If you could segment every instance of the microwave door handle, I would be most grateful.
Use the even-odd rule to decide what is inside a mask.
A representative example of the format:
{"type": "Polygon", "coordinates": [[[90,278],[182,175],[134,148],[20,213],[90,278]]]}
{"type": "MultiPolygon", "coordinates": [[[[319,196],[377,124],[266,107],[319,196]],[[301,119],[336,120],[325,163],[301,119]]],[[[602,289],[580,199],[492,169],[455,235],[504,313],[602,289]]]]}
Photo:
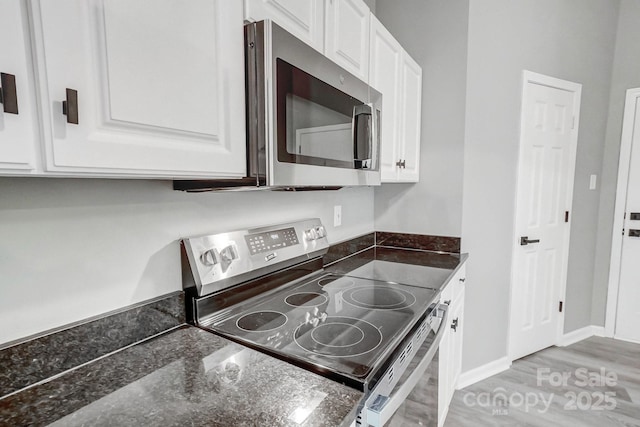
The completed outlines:
{"type": "Polygon", "coordinates": [[[373,104],[362,104],[353,107],[352,126],[354,153],[354,169],[369,169],[372,167],[373,145],[375,138],[374,131],[375,127],[373,111],[373,104]],[[359,126],[362,124],[361,120],[366,120],[368,125],[359,126]]]}

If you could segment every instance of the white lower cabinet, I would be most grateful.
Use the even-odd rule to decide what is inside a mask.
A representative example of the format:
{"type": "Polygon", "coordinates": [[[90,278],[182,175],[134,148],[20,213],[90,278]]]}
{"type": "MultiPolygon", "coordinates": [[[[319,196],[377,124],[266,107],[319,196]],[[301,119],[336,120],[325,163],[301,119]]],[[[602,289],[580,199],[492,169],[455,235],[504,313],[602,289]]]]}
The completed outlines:
{"type": "Polygon", "coordinates": [[[32,0],[33,22],[44,125],[45,171],[67,174],[166,177],[202,177],[239,178],[246,174],[244,91],[243,16],[242,2],[221,0],[192,0],[185,2],[170,0],[32,0]]]}
{"type": "Polygon", "coordinates": [[[0,174],[8,173],[31,174],[36,168],[36,147],[39,140],[37,129],[37,116],[35,108],[34,84],[32,72],[30,40],[26,0],[1,0],[0,5],[0,14],[3,18],[0,27],[0,40],[5,41],[0,51],[0,89],[2,96],[0,107],[0,174]]]}
{"type": "Polygon", "coordinates": [[[442,426],[448,412],[448,408],[456,388],[461,371],[462,353],[462,344],[464,320],[465,272],[465,266],[463,265],[442,291],[441,302],[449,302],[449,309],[446,328],[440,344],[439,351],[438,394],[438,426],[442,426]]]}
{"type": "Polygon", "coordinates": [[[373,14],[371,20],[370,85],[383,94],[381,160],[381,174],[382,182],[417,182],[419,178],[422,84],[422,69],[409,55],[373,14]]]}

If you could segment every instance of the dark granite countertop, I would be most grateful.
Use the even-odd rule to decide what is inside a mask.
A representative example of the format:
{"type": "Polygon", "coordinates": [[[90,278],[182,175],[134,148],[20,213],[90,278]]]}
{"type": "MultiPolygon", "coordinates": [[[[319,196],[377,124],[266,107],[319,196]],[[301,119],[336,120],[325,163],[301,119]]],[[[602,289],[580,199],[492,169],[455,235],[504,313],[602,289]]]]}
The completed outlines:
{"type": "Polygon", "coordinates": [[[121,350],[4,397],[0,398],[0,426],[30,426],[142,426],[336,426],[353,421],[362,396],[360,392],[191,326],[184,325],[165,333],[121,350]]]}
{"type": "Polygon", "coordinates": [[[413,286],[428,287],[439,291],[450,280],[467,259],[467,254],[431,252],[431,251],[374,246],[324,267],[327,272],[384,281],[399,283],[413,286]]]}

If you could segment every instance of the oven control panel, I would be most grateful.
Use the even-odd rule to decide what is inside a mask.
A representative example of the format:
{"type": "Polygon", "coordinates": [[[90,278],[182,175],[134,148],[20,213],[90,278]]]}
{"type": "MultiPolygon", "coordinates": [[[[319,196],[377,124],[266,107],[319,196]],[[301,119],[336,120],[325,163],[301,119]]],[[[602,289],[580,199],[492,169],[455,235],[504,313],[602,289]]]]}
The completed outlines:
{"type": "Polygon", "coordinates": [[[246,234],[245,239],[251,255],[255,255],[261,253],[283,248],[290,246],[298,245],[299,243],[295,229],[292,227],[288,228],[247,235],[246,234]]]}
{"type": "Polygon", "coordinates": [[[329,246],[326,230],[318,218],[283,224],[186,238],[182,240],[183,264],[183,285],[185,289],[196,286],[199,297],[219,291],[254,278],[324,254],[329,246]]]}

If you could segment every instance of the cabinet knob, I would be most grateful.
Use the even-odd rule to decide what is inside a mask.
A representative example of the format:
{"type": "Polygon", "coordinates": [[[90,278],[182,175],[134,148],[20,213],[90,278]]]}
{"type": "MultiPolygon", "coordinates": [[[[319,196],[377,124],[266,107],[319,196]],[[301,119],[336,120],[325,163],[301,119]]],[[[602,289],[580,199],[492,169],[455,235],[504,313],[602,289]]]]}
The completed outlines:
{"type": "Polygon", "coordinates": [[[459,325],[459,320],[460,319],[456,318],[452,321],[451,328],[455,331],[453,332],[457,332],[457,329],[459,325]]]}
{"type": "Polygon", "coordinates": [[[464,283],[466,279],[463,277],[464,278],[460,278],[459,281],[462,283],[464,283]]]}
{"type": "Polygon", "coordinates": [[[4,73],[0,73],[0,101],[3,105],[3,112],[13,114],[18,114],[17,92],[16,88],[15,75],[4,73]]]}
{"type": "Polygon", "coordinates": [[[79,124],[78,115],[78,92],[72,89],[66,88],[66,99],[62,103],[62,110],[63,114],[67,116],[67,123],[74,124],[79,124]]]}
{"type": "Polygon", "coordinates": [[[406,160],[402,160],[402,159],[398,161],[397,160],[396,165],[397,167],[405,169],[406,167],[406,160]]]}
{"type": "Polygon", "coordinates": [[[445,299],[444,304],[449,305],[450,305],[451,301],[452,300],[446,300],[445,299]]]}

